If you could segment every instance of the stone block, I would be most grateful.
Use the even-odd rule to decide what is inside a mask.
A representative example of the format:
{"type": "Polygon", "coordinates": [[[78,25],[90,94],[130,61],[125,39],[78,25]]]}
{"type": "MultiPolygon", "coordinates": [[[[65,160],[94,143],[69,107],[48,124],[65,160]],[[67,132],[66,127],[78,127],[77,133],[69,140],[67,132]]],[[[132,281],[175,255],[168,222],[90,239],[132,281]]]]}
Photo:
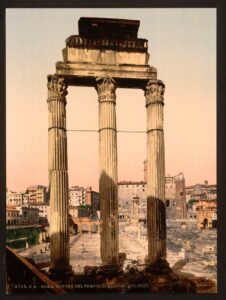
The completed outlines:
{"type": "Polygon", "coordinates": [[[97,64],[113,65],[126,64],[143,65],[147,65],[149,60],[149,53],[131,52],[124,51],[104,50],[97,49],[77,48],[69,48],[67,47],[62,50],[64,62],[79,62],[97,64]]]}

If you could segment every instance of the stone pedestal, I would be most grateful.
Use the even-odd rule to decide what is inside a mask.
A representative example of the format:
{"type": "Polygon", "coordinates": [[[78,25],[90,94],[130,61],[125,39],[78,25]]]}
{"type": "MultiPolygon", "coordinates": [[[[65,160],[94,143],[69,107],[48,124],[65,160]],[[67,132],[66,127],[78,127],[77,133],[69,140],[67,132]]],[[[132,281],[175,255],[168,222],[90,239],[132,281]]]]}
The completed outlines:
{"type": "Polygon", "coordinates": [[[98,93],[99,107],[99,169],[100,173],[99,184],[100,206],[101,213],[100,220],[101,228],[100,226],[101,244],[101,256],[103,264],[102,268],[104,268],[110,272],[118,268],[118,254],[119,250],[118,239],[119,230],[118,226],[118,210],[117,167],[117,143],[116,120],[116,114],[115,110],[116,100],[115,92],[116,86],[115,81],[111,78],[97,78],[96,89],[98,93]]]}
{"type": "Polygon", "coordinates": [[[166,257],[166,226],[165,203],[165,162],[164,143],[163,120],[163,104],[164,85],[162,81],[158,80],[151,80],[147,83],[145,94],[146,98],[147,118],[147,224],[148,246],[148,264],[153,267],[155,264],[159,264],[159,261],[164,261],[166,257]]]}
{"type": "Polygon", "coordinates": [[[67,159],[67,146],[66,123],[66,93],[67,95],[66,86],[64,83],[64,79],[55,75],[48,77],[48,101],[49,119],[48,142],[48,165],[49,173],[50,195],[50,246],[51,244],[50,250],[51,262],[50,273],[56,277],[65,275],[71,272],[72,269],[69,263],[69,237],[68,214],[68,182],[67,159]]]}

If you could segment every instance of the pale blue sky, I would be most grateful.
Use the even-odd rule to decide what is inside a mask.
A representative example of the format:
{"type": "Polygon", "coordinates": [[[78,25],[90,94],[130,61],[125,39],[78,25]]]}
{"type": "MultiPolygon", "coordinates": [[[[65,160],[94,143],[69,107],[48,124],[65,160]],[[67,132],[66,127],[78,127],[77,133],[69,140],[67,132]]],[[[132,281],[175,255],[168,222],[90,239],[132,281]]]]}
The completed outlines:
{"type": "MultiPolygon", "coordinates": [[[[216,9],[145,9],[7,9],[6,15],[7,115],[7,188],[15,190],[24,190],[29,184],[48,184],[47,155],[47,138],[48,120],[46,76],[55,72],[55,61],[62,61],[62,50],[65,46],[65,40],[68,36],[78,33],[78,19],[83,16],[88,17],[104,17],[134,19],[140,20],[139,37],[148,39],[150,57],[149,64],[157,67],[159,79],[163,80],[166,85],[164,115],[166,154],[166,174],[176,175],[180,171],[184,172],[187,184],[193,184],[207,180],[211,183],[216,183],[216,9]]],[[[98,186],[98,135],[94,133],[68,133],[69,175],[70,185],[98,186]]],[[[93,129],[98,127],[98,103],[95,88],[77,88],[68,88],[67,129],[93,129]]],[[[118,174],[119,180],[143,180],[143,161],[146,155],[146,135],[127,135],[118,133],[118,174]]],[[[118,130],[146,130],[146,112],[143,91],[118,89],[117,94],[117,118],[118,130]]]]}

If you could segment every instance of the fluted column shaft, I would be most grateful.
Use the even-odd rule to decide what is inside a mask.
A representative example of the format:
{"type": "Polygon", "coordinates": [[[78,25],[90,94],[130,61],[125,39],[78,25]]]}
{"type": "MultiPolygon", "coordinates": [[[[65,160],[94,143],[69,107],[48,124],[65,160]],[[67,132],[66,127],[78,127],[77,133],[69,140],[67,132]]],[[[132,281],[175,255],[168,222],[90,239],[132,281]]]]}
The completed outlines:
{"type": "Polygon", "coordinates": [[[147,83],[145,94],[146,98],[147,118],[147,223],[148,245],[148,260],[150,265],[154,264],[161,259],[166,259],[166,225],[165,202],[165,158],[164,143],[163,120],[163,96],[165,87],[162,81],[158,80],[151,80],[147,83]]]}
{"type": "Polygon", "coordinates": [[[67,155],[66,115],[66,103],[67,87],[64,82],[64,79],[55,75],[53,76],[48,76],[48,103],[49,117],[48,124],[49,122],[48,139],[48,165],[49,173],[50,195],[50,247],[51,265],[50,270],[54,272],[65,272],[71,269],[69,262],[69,237],[68,214],[68,178],[67,155]]]}
{"type": "Polygon", "coordinates": [[[118,242],[118,204],[117,173],[117,143],[116,120],[116,110],[115,112],[116,98],[115,93],[116,85],[114,80],[110,78],[98,78],[97,80],[96,89],[98,93],[99,109],[99,170],[100,174],[99,183],[100,205],[101,215],[101,228],[100,232],[101,238],[101,256],[103,265],[118,265],[118,253],[119,249],[118,242]]]}

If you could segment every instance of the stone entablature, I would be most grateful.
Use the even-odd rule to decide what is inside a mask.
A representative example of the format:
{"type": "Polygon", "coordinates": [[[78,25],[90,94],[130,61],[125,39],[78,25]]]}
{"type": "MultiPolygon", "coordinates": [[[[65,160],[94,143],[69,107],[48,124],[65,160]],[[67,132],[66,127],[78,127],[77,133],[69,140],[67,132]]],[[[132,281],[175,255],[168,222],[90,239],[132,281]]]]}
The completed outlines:
{"type": "MultiPolygon", "coordinates": [[[[155,79],[157,76],[157,70],[153,67],[143,64],[127,64],[127,65],[122,62],[126,61],[127,63],[130,61],[129,54],[125,54],[123,58],[121,57],[119,62],[118,58],[120,54],[114,55],[111,53],[106,53],[100,56],[96,53],[93,59],[96,63],[95,64],[91,63],[91,60],[89,56],[92,53],[88,53],[88,61],[81,61],[83,56],[79,52],[76,54],[76,58],[73,58],[74,53],[70,53],[67,49],[67,58],[64,52],[64,62],[56,62],[56,72],[60,77],[63,76],[67,85],[76,86],[95,86],[96,78],[100,77],[102,78],[107,76],[117,81],[117,88],[138,88],[143,89],[146,85],[150,79],[155,79]],[[112,64],[109,66],[106,62],[112,60],[112,64]],[[70,54],[73,57],[69,57],[70,54]]],[[[137,57],[136,63],[139,61],[137,57]]]]}
{"type": "Polygon", "coordinates": [[[148,65],[149,60],[148,45],[147,40],[137,38],[137,33],[139,26],[139,21],[128,23],[122,20],[111,19],[109,24],[108,19],[90,18],[81,18],[79,22],[79,35],[70,36],[66,41],[66,46],[63,50],[63,62],[56,62],[56,71],[57,75],[63,76],[66,84],[77,86],[94,86],[97,77],[110,77],[117,81],[117,87],[131,88],[139,88],[144,89],[150,79],[154,80],[157,79],[157,70],[153,67],[148,65]],[[107,29],[111,23],[111,30],[107,29]],[[96,27],[101,28],[99,32],[96,27]]]}

